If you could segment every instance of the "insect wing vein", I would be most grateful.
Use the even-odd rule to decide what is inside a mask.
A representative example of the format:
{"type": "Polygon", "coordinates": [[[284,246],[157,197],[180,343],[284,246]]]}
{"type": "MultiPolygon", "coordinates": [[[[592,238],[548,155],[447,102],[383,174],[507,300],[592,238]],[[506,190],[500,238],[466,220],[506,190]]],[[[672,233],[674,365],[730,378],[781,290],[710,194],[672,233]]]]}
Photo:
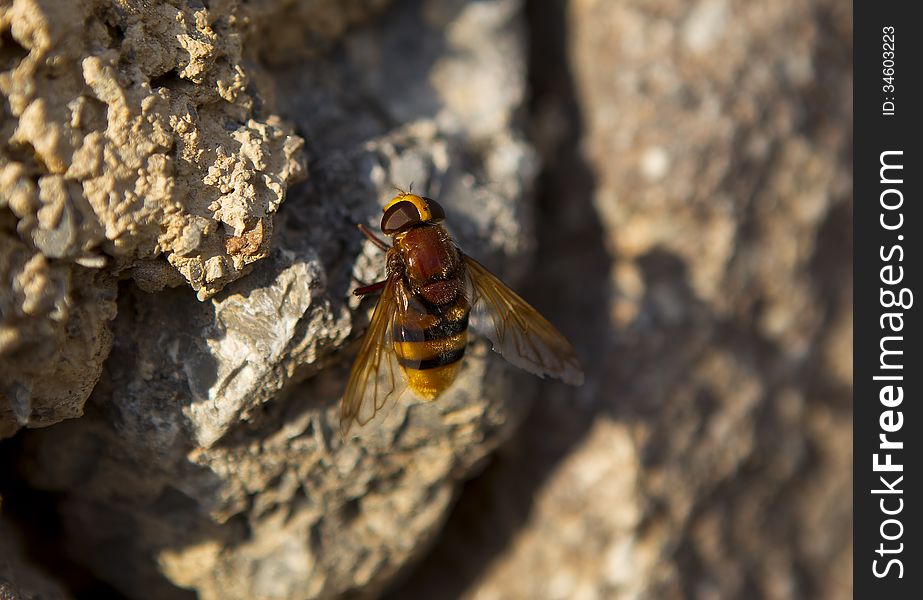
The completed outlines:
{"type": "Polygon", "coordinates": [[[531,373],[558,378],[569,384],[578,385],[583,383],[584,375],[571,345],[540,313],[498,279],[479,263],[464,254],[469,281],[474,291],[474,304],[472,312],[472,328],[490,339],[493,344],[493,349],[511,363],[531,373]]]}
{"type": "Polygon", "coordinates": [[[392,348],[392,326],[398,307],[395,296],[399,282],[393,277],[388,280],[380,296],[358,354],[353,365],[342,401],[340,422],[341,430],[345,435],[354,420],[362,426],[372,419],[376,413],[391,399],[400,396],[406,384],[402,375],[392,348]]]}

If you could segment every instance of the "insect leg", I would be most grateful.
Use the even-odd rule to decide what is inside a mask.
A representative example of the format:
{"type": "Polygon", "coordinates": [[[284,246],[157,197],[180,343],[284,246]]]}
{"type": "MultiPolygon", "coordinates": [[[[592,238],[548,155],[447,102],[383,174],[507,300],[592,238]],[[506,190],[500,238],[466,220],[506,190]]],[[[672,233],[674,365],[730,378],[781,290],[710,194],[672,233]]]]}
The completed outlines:
{"type": "Polygon", "coordinates": [[[356,225],[364,236],[370,240],[374,244],[379,248],[385,251],[389,251],[390,247],[387,243],[381,240],[370,231],[364,224],[361,223],[356,225]]]}
{"type": "Polygon", "coordinates": [[[388,280],[387,279],[365,286],[358,288],[352,292],[357,296],[361,296],[376,292],[382,289],[386,285],[388,280]]]}

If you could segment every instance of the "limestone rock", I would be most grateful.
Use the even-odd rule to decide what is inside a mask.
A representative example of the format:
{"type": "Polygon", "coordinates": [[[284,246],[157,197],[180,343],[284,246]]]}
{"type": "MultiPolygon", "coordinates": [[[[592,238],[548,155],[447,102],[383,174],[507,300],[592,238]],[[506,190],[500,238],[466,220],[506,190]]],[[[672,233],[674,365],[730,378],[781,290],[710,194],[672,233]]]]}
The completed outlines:
{"type": "Polygon", "coordinates": [[[133,276],[147,290],[186,282],[204,300],[268,255],[272,219],[289,185],[303,174],[302,143],[279,118],[264,110],[241,51],[242,19],[237,2],[221,3],[211,10],[200,2],[155,3],[41,2],[18,0],[0,8],[4,64],[0,66],[0,206],[4,283],[13,289],[2,312],[0,437],[23,425],[44,426],[79,414],[107,356],[115,277],[133,276]]]}
{"type": "MultiPolygon", "coordinates": [[[[0,32],[19,46],[2,54],[0,92],[31,100],[4,104],[0,273],[12,292],[2,297],[4,343],[36,340],[35,347],[15,346],[10,371],[86,393],[99,378],[82,418],[18,435],[0,450],[0,475],[19,478],[3,495],[51,492],[63,529],[60,544],[74,563],[130,597],[273,598],[385,597],[390,598],[841,598],[851,594],[850,10],[833,0],[542,2],[507,0],[305,1],[177,1],[169,4],[7,3],[0,32]],[[456,387],[434,404],[403,398],[345,440],[338,432],[337,403],[372,306],[349,292],[383,275],[383,254],[361,238],[354,223],[377,224],[383,199],[409,183],[442,201],[458,243],[512,283],[528,280],[524,294],[572,339],[588,373],[579,390],[518,374],[475,339],[456,387]],[[88,190],[73,164],[98,164],[108,205],[88,190]],[[518,129],[528,108],[531,137],[547,169],[533,187],[538,157],[518,129]],[[74,158],[95,132],[99,163],[74,158]],[[54,48],[55,59],[34,59],[34,48],[54,48]],[[525,33],[534,41],[530,65],[523,50],[525,33]],[[525,107],[527,68],[535,96],[525,107]],[[27,8],[43,18],[12,19],[27,8]]],[[[16,428],[31,406],[17,397],[4,418],[16,428]]]]}
{"type": "MultiPolygon", "coordinates": [[[[273,216],[264,258],[247,276],[198,298],[188,286],[158,290],[154,267],[120,289],[111,355],[84,418],[27,436],[20,468],[32,486],[59,492],[71,556],[129,596],[174,598],[182,587],[195,590],[201,598],[327,598],[351,591],[377,591],[436,535],[461,481],[511,432],[529,404],[513,392],[509,368],[480,341],[472,346],[456,386],[436,403],[427,404],[405,397],[346,440],[339,434],[338,405],[358,337],[363,333],[372,304],[351,297],[353,287],[384,275],[384,255],[361,237],[355,223],[376,225],[395,184],[437,196],[451,217],[448,225],[461,245],[506,277],[523,273],[531,223],[526,201],[538,165],[535,155],[514,123],[526,91],[520,5],[513,0],[469,4],[428,0],[404,3],[349,36],[321,60],[277,60],[259,76],[259,94],[303,136],[310,160],[311,179],[289,191],[287,200],[273,216]],[[473,103],[461,100],[475,79],[486,91],[473,103]]],[[[278,148],[260,159],[286,164],[286,154],[278,148]]],[[[247,229],[236,244],[248,247],[247,229]]]]}
{"type": "Polygon", "coordinates": [[[81,415],[84,403],[96,383],[111,345],[109,322],[115,315],[115,281],[95,269],[60,263],[35,250],[8,232],[0,231],[0,280],[5,289],[0,298],[0,415],[0,438],[7,437],[23,426],[41,427],[81,415]]]}

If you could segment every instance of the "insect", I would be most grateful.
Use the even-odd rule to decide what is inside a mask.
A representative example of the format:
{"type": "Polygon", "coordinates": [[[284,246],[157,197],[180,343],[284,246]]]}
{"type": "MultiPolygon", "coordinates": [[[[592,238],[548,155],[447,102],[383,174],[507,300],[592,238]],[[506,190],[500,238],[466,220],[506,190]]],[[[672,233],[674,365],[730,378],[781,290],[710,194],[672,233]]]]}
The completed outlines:
{"type": "Polygon", "coordinates": [[[409,387],[416,395],[426,400],[434,400],[451,385],[459,371],[468,340],[469,317],[473,328],[490,339],[494,350],[514,365],[538,375],[555,377],[574,385],[583,384],[584,376],[572,346],[544,317],[479,263],[459,250],[442,224],[445,217],[444,208],[432,199],[401,191],[383,209],[381,231],[393,239],[393,246],[381,240],[362,224],[358,225],[364,235],[387,254],[387,275],[384,280],[355,290],[357,297],[381,291],[381,293],[351,372],[341,404],[341,429],[346,432],[353,421],[364,425],[389,401],[398,397],[409,387]]]}

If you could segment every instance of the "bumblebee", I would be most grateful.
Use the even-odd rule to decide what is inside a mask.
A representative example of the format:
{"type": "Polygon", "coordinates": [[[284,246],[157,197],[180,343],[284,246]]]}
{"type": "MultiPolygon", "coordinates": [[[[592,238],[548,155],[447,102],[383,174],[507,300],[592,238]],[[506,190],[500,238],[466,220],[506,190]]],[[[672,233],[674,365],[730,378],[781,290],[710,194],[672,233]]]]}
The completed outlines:
{"type": "Polygon", "coordinates": [[[435,400],[449,387],[458,374],[467,344],[469,324],[492,341],[493,349],[514,365],[540,376],[551,376],[573,385],[583,384],[584,376],[572,346],[544,317],[479,263],[459,250],[442,224],[446,211],[432,199],[401,191],[385,205],[380,230],[394,241],[392,246],[379,239],[364,225],[359,226],[362,233],[387,254],[387,275],[384,280],[354,290],[357,296],[381,293],[350,375],[341,404],[341,428],[345,433],[354,421],[364,425],[390,400],[397,398],[409,387],[421,399],[435,400]]]}

